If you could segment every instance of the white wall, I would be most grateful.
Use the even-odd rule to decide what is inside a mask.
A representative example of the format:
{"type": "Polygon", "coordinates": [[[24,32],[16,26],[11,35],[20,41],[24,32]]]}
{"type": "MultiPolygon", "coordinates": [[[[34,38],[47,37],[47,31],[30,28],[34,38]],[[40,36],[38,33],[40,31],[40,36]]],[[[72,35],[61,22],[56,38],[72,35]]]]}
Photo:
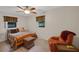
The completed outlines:
{"type": "Polygon", "coordinates": [[[29,25],[28,23],[29,27],[28,25],[30,31],[36,32],[40,38],[45,39],[47,40],[49,37],[54,36],[60,35],[61,31],[65,30],[69,30],[75,32],[77,35],[78,38],[79,34],[79,26],[78,28],[79,22],[79,7],[61,7],[59,8],[53,9],[48,11],[45,13],[46,17],[45,22],[45,28],[39,28],[37,23],[36,20],[35,16],[30,16],[28,20],[29,25]]]}
{"type": "Polygon", "coordinates": [[[15,15],[14,14],[4,13],[0,13],[0,30],[4,30],[5,29],[4,26],[4,20],[3,16],[10,16],[17,17],[18,18],[17,27],[24,27],[26,30],[28,26],[27,27],[28,23],[27,25],[28,21],[27,23],[28,18],[27,20],[28,17],[15,15]]]}
{"type": "Polygon", "coordinates": [[[25,27],[23,28],[28,29],[28,17],[23,17],[19,16],[18,18],[17,27],[25,27]]]}

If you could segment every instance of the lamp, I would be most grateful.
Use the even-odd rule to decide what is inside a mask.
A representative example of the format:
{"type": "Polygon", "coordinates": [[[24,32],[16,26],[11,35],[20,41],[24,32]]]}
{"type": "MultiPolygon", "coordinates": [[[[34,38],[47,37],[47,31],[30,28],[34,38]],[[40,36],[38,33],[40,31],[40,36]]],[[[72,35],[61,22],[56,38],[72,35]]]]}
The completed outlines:
{"type": "Polygon", "coordinates": [[[26,14],[30,14],[30,10],[25,10],[24,13],[26,14]]]}

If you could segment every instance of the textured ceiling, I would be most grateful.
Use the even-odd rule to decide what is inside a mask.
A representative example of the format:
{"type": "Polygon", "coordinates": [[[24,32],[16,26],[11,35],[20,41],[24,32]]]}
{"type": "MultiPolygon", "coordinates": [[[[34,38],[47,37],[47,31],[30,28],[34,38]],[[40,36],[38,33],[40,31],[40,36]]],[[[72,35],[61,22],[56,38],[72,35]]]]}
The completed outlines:
{"type": "MultiPolygon", "coordinates": [[[[17,15],[23,16],[27,16],[29,15],[22,13],[24,12],[15,12],[19,10],[18,7],[14,6],[0,6],[0,12],[5,13],[17,15]]],[[[36,8],[38,14],[40,14],[49,10],[52,9],[60,7],[61,6],[32,6],[36,8]]]]}

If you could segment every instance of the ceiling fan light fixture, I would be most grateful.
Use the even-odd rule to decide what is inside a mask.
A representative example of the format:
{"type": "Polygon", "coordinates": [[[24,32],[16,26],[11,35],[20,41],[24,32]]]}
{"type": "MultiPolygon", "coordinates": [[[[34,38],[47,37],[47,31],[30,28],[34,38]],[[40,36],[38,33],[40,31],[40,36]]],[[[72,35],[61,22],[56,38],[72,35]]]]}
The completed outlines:
{"type": "Polygon", "coordinates": [[[22,6],[24,7],[18,6],[17,7],[22,10],[19,12],[24,12],[26,14],[32,14],[30,13],[35,14],[36,14],[36,8],[28,6],[22,6]]]}
{"type": "Polygon", "coordinates": [[[29,10],[25,10],[24,13],[26,14],[30,14],[30,11],[29,10]]]}

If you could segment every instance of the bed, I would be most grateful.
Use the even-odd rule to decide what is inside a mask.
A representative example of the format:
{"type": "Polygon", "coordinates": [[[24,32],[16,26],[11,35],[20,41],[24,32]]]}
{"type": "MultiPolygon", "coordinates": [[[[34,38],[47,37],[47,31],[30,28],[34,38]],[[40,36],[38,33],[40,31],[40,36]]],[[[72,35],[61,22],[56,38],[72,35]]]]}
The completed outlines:
{"type": "Polygon", "coordinates": [[[11,47],[15,49],[19,46],[23,44],[24,44],[24,39],[31,37],[33,37],[30,39],[34,39],[33,42],[37,37],[36,33],[31,32],[27,31],[23,31],[21,32],[17,29],[11,29],[9,30],[8,31],[8,39],[11,46],[11,47]]]}

